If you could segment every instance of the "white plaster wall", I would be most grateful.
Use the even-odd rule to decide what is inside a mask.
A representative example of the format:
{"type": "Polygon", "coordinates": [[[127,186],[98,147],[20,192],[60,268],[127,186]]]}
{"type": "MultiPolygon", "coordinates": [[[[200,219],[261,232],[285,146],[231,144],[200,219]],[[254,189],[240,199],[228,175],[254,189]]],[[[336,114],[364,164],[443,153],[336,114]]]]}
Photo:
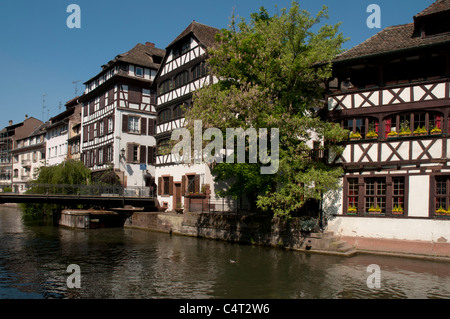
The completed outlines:
{"type": "MultiPolygon", "coordinates": [[[[155,182],[158,183],[158,177],[165,175],[169,175],[173,177],[173,182],[181,182],[183,175],[191,173],[202,175],[203,180],[200,180],[201,185],[206,184],[210,184],[211,196],[214,196],[214,180],[208,165],[204,164],[184,165],[186,164],[179,164],[173,165],[159,166],[155,168],[155,174],[156,178],[155,182]]],[[[163,196],[159,195],[158,199],[160,203],[164,202],[168,202],[168,209],[173,211],[173,196],[163,196]]],[[[162,186],[158,185],[158,189],[162,186]]]]}
{"type": "Polygon", "coordinates": [[[114,167],[119,169],[124,172],[127,179],[127,186],[145,186],[143,177],[143,173],[148,173],[155,177],[155,167],[147,164],[147,171],[142,171],[139,164],[126,163],[126,159],[121,158],[120,154],[122,149],[127,150],[127,143],[135,143],[147,146],[156,146],[156,140],[154,136],[143,135],[123,133],[122,130],[122,118],[123,114],[130,115],[139,115],[150,119],[152,116],[145,114],[121,110],[116,110],[115,115],[114,161],[114,167]]]}
{"type": "Polygon", "coordinates": [[[68,133],[66,134],[62,134],[62,135],[50,138],[46,138],[46,155],[47,165],[51,166],[53,165],[57,165],[63,162],[65,159],[67,155],[68,143],[68,133]],[[56,157],[54,154],[54,150],[52,150],[52,154],[49,154],[49,148],[52,148],[57,146],[58,148],[56,157]],[[59,148],[62,146],[62,149],[59,148]]]}
{"type": "Polygon", "coordinates": [[[406,219],[402,218],[350,217],[341,217],[339,216],[328,222],[327,230],[332,231],[337,235],[342,236],[393,239],[431,241],[436,241],[441,237],[449,241],[450,239],[450,220],[418,219],[410,218],[406,219]]]}
{"type": "Polygon", "coordinates": [[[408,205],[408,216],[415,217],[429,217],[429,198],[430,179],[429,175],[419,175],[417,176],[409,176],[409,182],[408,205]]]}

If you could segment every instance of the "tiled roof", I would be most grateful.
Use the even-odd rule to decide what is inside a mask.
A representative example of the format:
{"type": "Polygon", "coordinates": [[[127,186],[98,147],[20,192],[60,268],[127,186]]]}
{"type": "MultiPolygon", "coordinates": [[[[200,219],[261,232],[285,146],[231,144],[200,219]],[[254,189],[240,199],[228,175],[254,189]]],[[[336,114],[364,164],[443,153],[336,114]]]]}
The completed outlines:
{"type": "Polygon", "coordinates": [[[438,0],[421,12],[414,16],[414,18],[417,18],[433,14],[439,12],[450,10],[450,0],[438,0]]]}
{"type": "Polygon", "coordinates": [[[160,49],[150,46],[139,43],[133,48],[125,53],[117,55],[116,58],[111,62],[120,61],[136,64],[141,66],[153,68],[157,69],[159,68],[159,64],[154,63],[152,56],[155,55],[160,57],[164,57],[165,50],[160,49]]]}
{"type": "MultiPolygon", "coordinates": [[[[351,59],[367,57],[416,48],[432,45],[446,43],[450,43],[450,33],[444,33],[437,35],[426,37],[422,37],[416,32],[417,30],[414,23],[411,23],[402,25],[391,26],[384,29],[360,44],[344,52],[336,57],[334,62],[337,62],[351,59]]],[[[439,0],[415,16],[415,18],[419,17],[423,18],[435,13],[450,10],[450,0],[439,0]]]]}
{"type": "Polygon", "coordinates": [[[213,27],[193,21],[187,28],[170,43],[167,47],[168,48],[189,34],[192,33],[204,46],[209,47],[213,45],[215,41],[215,35],[219,30],[213,27]]]}

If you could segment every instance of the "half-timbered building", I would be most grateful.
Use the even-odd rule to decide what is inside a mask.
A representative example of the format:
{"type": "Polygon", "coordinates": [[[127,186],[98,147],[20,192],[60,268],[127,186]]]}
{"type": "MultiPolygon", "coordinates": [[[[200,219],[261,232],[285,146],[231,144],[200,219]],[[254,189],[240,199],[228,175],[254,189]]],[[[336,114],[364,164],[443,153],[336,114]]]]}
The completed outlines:
{"type": "Polygon", "coordinates": [[[334,164],[343,166],[345,173],[342,179],[342,193],[328,198],[328,204],[338,216],[330,222],[329,228],[344,236],[353,236],[441,241],[450,240],[450,42],[450,0],[439,0],[415,16],[412,23],[388,27],[367,40],[338,56],[333,63],[334,78],[329,82],[327,101],[328,105],[327,117],[349,131],[349,139],[345,142],[342,155],[332,158],[334,164]]]}
{"type": "Polygon", "coordinates": [[[157,119],[156,132],[157,146],[155,167],[157,179],[158,199],[161,206],[170,210],[181,207],[192,210],[193,206],[188,207],[188,203],[194,203],[197,199],[200,204],[210,193],[214,194],[213,180],[208,164],[176,164],[171,154],[169,146],[172,131],[185,125],[184,111],[191,106],[193,91],[216,81],[215,77],[209,72],[206,62],[207,56],[207,48],[213,45],[215,35],[218,29],[194,21],[166,47],[166,53],[156,79],[157,93],[157,119]]]}
{"type": "Polygon", "coordinates": [[[155,48],[155,44],[147,42],[146,44],[138,44],[128,52],[118,55],[102,67],[102,71],[85,83],[86,87],[84,94],[78,100],[83,104],[81,137],[82,160],[94,173],[103,171],[112,167],[116,172],[124,186],[142,186],[149,185],[154,177],[154,150],[156,143],[154,136],[156,113],[156,93],[151,87],[164,55],[164,50],[155,48]]]}

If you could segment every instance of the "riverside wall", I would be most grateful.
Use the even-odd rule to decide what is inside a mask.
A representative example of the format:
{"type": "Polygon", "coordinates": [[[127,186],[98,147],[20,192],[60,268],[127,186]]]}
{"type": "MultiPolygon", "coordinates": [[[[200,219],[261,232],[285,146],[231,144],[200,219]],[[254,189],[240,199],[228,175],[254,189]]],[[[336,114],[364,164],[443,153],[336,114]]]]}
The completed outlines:
{"type": "Polygon", "coordinates": [[[221,240],[246,244],[251,244],[283,248],[304,251],[345,254],[350,248],[338,240],[329,232],[322,233],[306,232],[302,231],[298,220],[294,218],[289,221],[281,219],[258,215],[247,215],[185,212],[185,214],[165,213],[135,212],[125,223],[125,227],[144,229],[180,235],[221,240]]]}

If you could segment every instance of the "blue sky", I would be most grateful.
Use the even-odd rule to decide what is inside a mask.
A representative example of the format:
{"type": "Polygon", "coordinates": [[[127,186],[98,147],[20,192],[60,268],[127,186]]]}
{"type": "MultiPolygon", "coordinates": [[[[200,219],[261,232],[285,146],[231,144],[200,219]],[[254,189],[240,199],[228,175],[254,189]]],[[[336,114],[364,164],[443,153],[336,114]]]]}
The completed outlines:
{"type": "MultiPolygon", "coordinates": [[[[79,95],[85,90],[83,83],[100,71],[102,65],[112,59],[118,54],[126,52],[138,43],[153,42],[158,47],[163,49],[194,20],[218,28],[227,28],[232,11],[237,15],[248,19],[251,12],[257,12],[262,5],[271,13],[275,13],[278,8],[290,7],[292,0],[194,0],[188,1],[176,0],[166,1],[144,0],[97,0],[93,1],[81,0],[0,0],[0,129],[8,124],[8,119],[16,123],[23,121],[26,114],[44,121],[59,113],[59,103],[64,108],[64,104],[75,96],[75,80],[79,95]],[[68,4],[78,4],[81,9],[81,29],[69,29],[66,24],[67,17],[71,14],[66,12],[68,4]],[[46,110],[42,108],[44,95],[46,110]]],[[[330,18],[327,22],[331,24],[342,22],[340,29],[344,36],[351,39],[343,46],[350,49],[382,29],[368,29],[366,22],[369,15],[366,11],[368,4],[378,4],[381,9],[381,28],[412,22],[413,16],[432,4],[435,0],[302,0],[300,6],[315,15],[323,5],[328,6],[330,18]]]]}

